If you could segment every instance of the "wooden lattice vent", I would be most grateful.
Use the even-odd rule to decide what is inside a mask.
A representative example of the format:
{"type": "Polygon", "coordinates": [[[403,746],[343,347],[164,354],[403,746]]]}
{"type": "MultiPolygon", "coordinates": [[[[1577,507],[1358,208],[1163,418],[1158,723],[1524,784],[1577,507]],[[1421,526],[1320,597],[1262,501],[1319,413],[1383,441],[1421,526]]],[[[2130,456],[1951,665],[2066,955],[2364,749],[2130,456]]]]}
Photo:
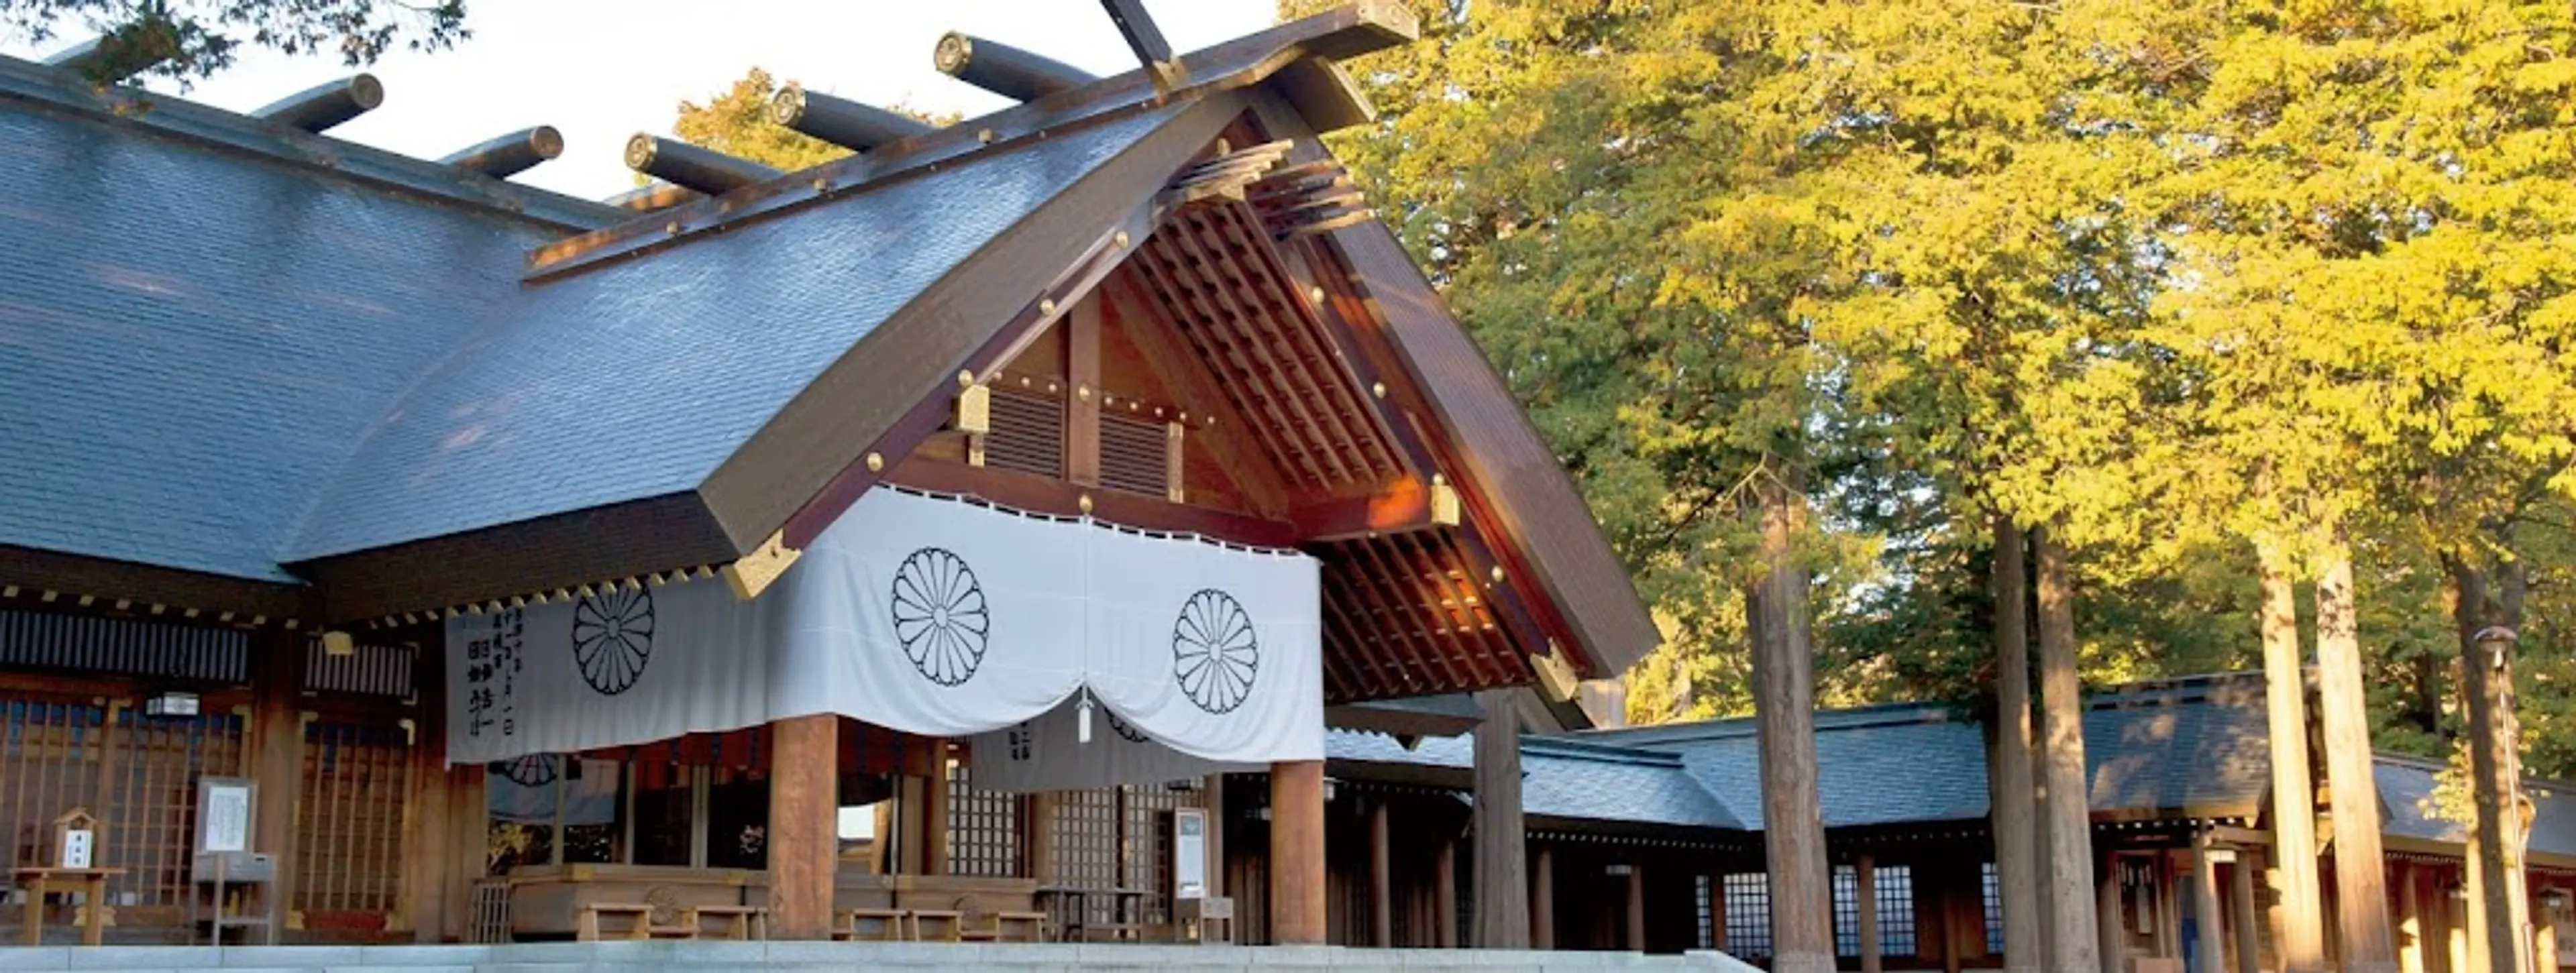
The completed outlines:
{"type": "Polygon", "coordinates": [[[1374,218],[1374,210],[1366,205],[1364,195],[1344,168],[1331,160],[1319,160],[1273,171],[1248,185],[1245,196],[1275,240],[1281,240],[1338,229],[1374,218]]]}
{"type": "Polygon", "coordinates": [[[1249,188],[1282,159],[1293,143],[1281,140],[1237,150],[1229,149],[1223,142],[1219,142],[1217,155],[1182,172],[1167,186],[1162,199],[1165,205],[1174,207],[1211,199],[1243,201],[1249,188]]]}
{"type": "Polygon", "coordinates": [[[1100,474],[1103,487],[1165,498],[1178,502],[1176,464],[1181,426],[1171,423],[1106,413],[1101,417],[1100,440],[1100,474]]]}
{"type": "Polygon", "coordinates": [[[1065,411],[1061,391],[1051,391],[1053,383],[1025,385],[1015,382],[995,383],[990,394],[990,432],[979,437],[981,456],[978,465],[1054,478],[1064,475],[1065,411]]]}

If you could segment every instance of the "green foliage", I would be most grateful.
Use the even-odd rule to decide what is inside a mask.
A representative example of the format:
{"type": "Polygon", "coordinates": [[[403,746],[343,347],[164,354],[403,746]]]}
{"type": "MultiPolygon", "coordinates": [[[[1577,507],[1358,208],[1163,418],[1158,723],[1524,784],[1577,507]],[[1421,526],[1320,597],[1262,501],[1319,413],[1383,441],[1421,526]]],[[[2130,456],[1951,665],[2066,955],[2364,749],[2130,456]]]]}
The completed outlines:
{"type": "Polygon", "coordinates": [[[804,135],[775,122],[770,115],[772,99],[780,87],[766,70],[756,67],[727,90],[702,104],[684,100],[678,107],[674,131],[680,138],[705,148],[755,161],[785,171],[795,171],[854,154],[846,148],[804,135]]]}
{"type": "Polygon", "coordinates": [[[230,65],[244,46],[266,47],[292,55],[336,53],[349,66],[367,65],[398,45],[409,50],[443,50],[469,37],[464,0],[434,0],[422,4],[400,0],[0,0],[0,23],[31,41],[46,42],[70,26],[101,34],[103,58],[90,69],[94,80],[112,80],[140,72],[180,79],[202,78],[230,65]]]}
{"type": "Polygon", "coordinates": [[[2271,545],[2300,563],[2349,543],[2358,562],[2365,654],[2379,744],[2437,756],[2452,749],[2457,636],[2444,595],[2443,556],[2519,558],[2531,573],[2521,671],[2532,768],[2576,769],[2576,709],[2554,687],[2576,676],[2570,499],[2576,496],[2576,189],[2576,8],[2518,0],[2377,0],[2361,3],[1843,3],[1416,1],[1427,40],[1353,65],[1383,118],[1336,143],[1574,472],[1662,620],[1669,643],[1632,677],[1632,714],[1644,720],[1742,711],[1741,588],[1753,559],[1733,501],[1754,477],[1794,475],[1818,513],[1804,550],[1816,572],[1820,675],[1826,699],[1974,699],[1991,666],[1988,529],[1997,514],[2052,527],[2077,548],[2086,677],[2094,682],[2256,665],[2254,545],[2271,545]]]}

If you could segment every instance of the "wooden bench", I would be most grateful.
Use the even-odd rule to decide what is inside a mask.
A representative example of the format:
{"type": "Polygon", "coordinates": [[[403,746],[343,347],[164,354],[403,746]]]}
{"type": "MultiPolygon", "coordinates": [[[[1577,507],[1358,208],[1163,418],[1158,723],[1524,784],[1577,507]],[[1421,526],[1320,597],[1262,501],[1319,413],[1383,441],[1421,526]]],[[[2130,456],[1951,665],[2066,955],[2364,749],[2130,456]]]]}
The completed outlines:
{"type": "Polygon", "coordinates": [[[863,907],[836,910],[833,935],[835,939],[852,940],[896,941],[908,938],[909,912],[900,909],[863,907]],[[870,936],[862,924],[873,924],[878,935],[870,936]]]}
{"type": "Polygon", "coordinates": [[[647,903],[587,903],[580,906],[576,922],[576,939],[583,941],[596,941],[601,935],[600,917],[604,915],[632,916],[632,920],[626,931],[626,938],[638,940],[659,936],[695,939],[699,933],[698,909],[687,907],[677,908],[677,922],[667,925],[654,925],[651,920],[658,907],[647,903]]]}
{"type": "Polygon", "coordinates": [[[972,894],[958,897],[953,906],[961,915],[957,928],[957,938],[962,941],[979,942],[1008,942],[1013,941],[1033,943],[1044,941],[1048,916],[1045,912],[989,909],[982,898],[972,894]]]}
{"type": "Polygon", "coordinates": [[[945,932],[935,937],[936,941],[962,942],[965,929],[963,912],[955,909],[938,910],[916,909],[910,911],[913,939],[917,941],[934,941],[934,935],[925,927],[932,925],[940,926],[945,932]]]}
{"type": "Polygon", "coordinates": [[[762,907],[739,905],[704,905],[689,908],[701,918],[709,916],[725,917],[728,921],[726,930],[734,940],[766,940],[766,909],[762,907]]]}

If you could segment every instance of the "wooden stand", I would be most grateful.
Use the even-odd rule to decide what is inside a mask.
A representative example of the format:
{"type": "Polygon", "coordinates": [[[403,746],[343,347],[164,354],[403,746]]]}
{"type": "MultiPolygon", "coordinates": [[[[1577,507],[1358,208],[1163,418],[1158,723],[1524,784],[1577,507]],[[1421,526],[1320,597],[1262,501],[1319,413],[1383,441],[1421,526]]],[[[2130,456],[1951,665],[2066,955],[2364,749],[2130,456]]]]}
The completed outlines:
{"type": "Polygon", "coordinates": [[[81,891],[85,897],[85,914],[83,926],[83,944],[90,946],[102,945],[106,908],[105,885],[108,878],[124,874],[124,869],[32,867],[15,869],[13,873],[16,883],[25,893],[26,901],[22,908],[22,943],[27,946],[40,946],[43,911],[43,896],[50,891],[81,891]]]}
{"type": "Polygon", "coordinates": [[[264,856],[253,856],[260,868],[234,868],[235,853],[212,852],[199,855],[198,870],[192,877],[188,896],[189,929],[192,940],[199,917],[199,897],[211,886],[211,916],[207,918],[209,943],[222,946],[226,928],[259,929],[265,944],[275,945],[277,941],[276,897],[273,891],[273,863],[264,856]],[[263,909],[257,914],[227,911],[227,891],[237,890],[256,895],[263,909]]]}

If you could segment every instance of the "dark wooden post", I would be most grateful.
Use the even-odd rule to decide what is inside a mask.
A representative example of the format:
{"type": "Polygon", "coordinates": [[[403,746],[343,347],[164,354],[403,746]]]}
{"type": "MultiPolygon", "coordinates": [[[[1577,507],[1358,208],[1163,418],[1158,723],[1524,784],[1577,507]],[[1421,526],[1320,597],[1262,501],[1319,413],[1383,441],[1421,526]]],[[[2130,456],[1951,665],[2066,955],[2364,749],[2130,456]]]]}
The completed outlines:
{"type": "Polygon", "coordinates": [[[1727,926],[1726,873],[1722,863],[1712,863],[1711,872],[1709,876],[1710,888],[1709,904],[1710,948],[1723,951],[1729,948],[1729,939],[1727,926]]]}
{"type": "Polygon", "coordinates": [[[950,796],[947,764],[949,747],[947,740],[935,738],[929,741],[929,766],[923,779],[923,796],[921,820],[922,848],[922,875],[944,875],[948,873],[948,848],[950,837],[950,796]]]}
{"type": "MultiPolygon", "coordinates": [[[[1027,875],[1041,884],[1053,884],[1056,878],[1054,830],[1052,826],[1056,801],[1055,792],[1039,791],[1029,795],[1025,805],[1027,818],[1022,822],[1028,849],[1027,875]]],[[[1218,829],[1212,824],[1211,832],[1218,829]]]]}
{"type": "Polygon", "coordinates": [[[2193,973],[2227,973],[2225,961],[2226,940],[2221,909],[2214,840],[2209,832],[2203,830],[2193,835],[2192,889],[2196,936],[2193,973]]]}
{"type": "Polygon", "coordinates": [[[1646,948],[1644,877],[1642,864],[1632,862],[1627,867],[1626,883],[1625,934],[1625,945],[1630,950],[1643,952],[1646,948]]]}
{"type": "Polygon", "coordinates": [[[254,753],[250,771],[259,788],[254,849],[274,855],[275,878],[265,893],[275,897],[274,921],[289,924],[299,866],[296,845],[299,798],[304,769],[304,728],[301,699],[305,668],[306,633],[274,628],[261,631],[254,643],[252,733],[254,753]]]}
{"type": "Polygon", "coordinates": [[[1883,961],[1877,907],[1874,855],[1863,853],[1854,859],[1856,920],[1861,973],[1882,973],[1883,961]]]}
{"type": "Polygon", "coordinates": [[[410,786],[405,803],[404,841],[401,856],[401,898],[404,917],[416,943],[438,943],[448,925],[446,918],[448,875],[455,857],[448,843],[451,775],[445,764],[445,670],[439,652],[424,644],[414,666],[415,691],[414,738],[409,760],[410,786]]]}
{"type": "Polygon", "coordinates": [[[2239,848],[2233,867],[2231,905],[2236,956],[2235,973],[2260,973],[2260,931],[2256,897],[2255,877],[2260,867],[2260,860],[2255,849],[2239,848]]]}
{"type": "Polygon", "coordinates": [[[2386,870],[2359,642],[2352,559],[2349,549],[2337,544],[2322,559],[2316,591],[2318,667],[2325,764],[2333,805],[2332,823],[2338,929],[2338,957],[2343,973],[2395,973],[2397,965],[2386,883],[2386,870]]]}
{"type": "Polygon", "coordinates": [[[2103,958],[2103,971],[2118,971],[2126,969],[2125,959],[2127,951],[2123,945],[2126,937],[2119,886],[2118,858],[2106,855],[2102,858],[2096,879],[2097,926],[2095,930],[2097,955],[2103,958]]]}
{"type": "Polygon", "coordinates": [[[837,847],[836,831],[838,718],[830,713],[786,718],[772,723],[768,857],[770,888],[769,932],[775,938],[787,940],[828,940],[831,926],[837,847]]]}
{"type": "Polygon", "coordinates": [[[1074,387],[1066,399],[1065,445],[1064,454],[1066,480],[1083,485],[1098,485],[1100,478],[1100,440],[1102,380],[1101,336],[1103,317],[1102,300],[1095,294],[1080,301],[1065,314],[1068,381],[1074,387]]]}
{"type": "Polygon", "coordinates": [[[1211,774],[1204,778],[1202,794],[1206,815],[1205,854],[1207,874],[1204,878],[1206,894],[1211,897],[1227,896],[1226,878],[1228,871],[1224,838],[1227,828],[1223,774],[1211,774]]]}
{"type": "Polygon", "coordinates": [[[1992,751],[1994,772],[1990,780],[1990,825],[1994,834],[2006,973],[2037,973],[2042,967],[2042,948],[2037,785],[2034,779],[2035,744],[2031,716],[2028,625],[2027,553],[2021,528],[2008,517],[1995,518],[1993,589],[1996,607],[1997,715],[1992,751]]]}
{"type": "Polygon", "coordinates": [[[1269,881],[1272,941],[1281,945],[1322,945],[1327,939],[1324,813],[1324,777],[1322,761],[1274,762],[1271,771],[1271,810],[1269,881]]]}
{"type": "Polygon", "coordinates": [[[1474,878],[1476,895],[1475,945],[1484,948],[1527,948],[1531,945],[1529,896],[1524,860],[1526,848],[1521,789],[1520,719],[1511,690],[1489,690],[1476,694],[1483,718],[1474,731],[1474,783],[1473,828],[1475,836],[1474,878]]]}
{"type": "Polygon", "coordinates": [[[2258,552],[2261,594],[2260,627],[2267,686],[2267,715],[2273,798],[2272,809],[2275,861],[2279,876],[2280,939],[2277,946],[2286,973],[2316,973],[2326,968],[2323,935],[2322,896],[2314,827],[2315,804],[2310,773],[2304,680],[2293,585],[2283,554],[2267,546],[2258,552]]]}
{"type": "Polygon", "coordinates": [[[2055,973],[2098,973],[2105,968],[2099,951],[2096,896],[2090,868],[2093,864],[2081,693],[2066,550],[2049,531],[2036,532],[2038,623],[2041,658],[2040,686],[2044,748],[2045,811],[2043,825],[2046,831],[2050,968],[2055,973]]]}
{"type": "Polygon", "coordinates": [[[1773,973],[1833,973],[1836,962],[1830,906],[1830,870],[1824,836],[1814,742],[1814,677],[1807,609],[1809,575],[1794,549],[1798,499],[1788,485],[1774,478],[1761,486],[1761,545],[1767,573],[1748,595],[1748,619],[1753,637],[1752,670],[1774,952],[1773,973]]]}
{"type": "Polygon", "coordinates": [[[1379,799],[1370,804],[1368,838],[1371,923],[1371,944],[1383,948],[1393,947],[1393,902],[1389,810],[1387,801],[1379,799]]]}
{"type": "Polygon", "coordinates": [[[1434,944],[1440,948],[1456,948],[1458,944],[1458,925],[1456,866],[1456,839],[1444,839],[1439,845],[1434,866],[1434,922],[1436,926],[1434,944]]]}
{"type": "Polygon", "coordinates": [[[488,876],[490,865],[487,770],[482,764],[447,767],[448,827],[445,843],[449,864],[444,900],[441,932],[444,939],[461,941],[472,938],[474,921],[473,900],[475,885],[488,876]]]}
{"type": "Polygon", "coordinates": [[[1532,948],[1552,951],[1555,947],[1555,930],[1552,847],[1541,843],[1535,850],[1532,877],[1532,890],[1529,897],[1532,948]]]}

